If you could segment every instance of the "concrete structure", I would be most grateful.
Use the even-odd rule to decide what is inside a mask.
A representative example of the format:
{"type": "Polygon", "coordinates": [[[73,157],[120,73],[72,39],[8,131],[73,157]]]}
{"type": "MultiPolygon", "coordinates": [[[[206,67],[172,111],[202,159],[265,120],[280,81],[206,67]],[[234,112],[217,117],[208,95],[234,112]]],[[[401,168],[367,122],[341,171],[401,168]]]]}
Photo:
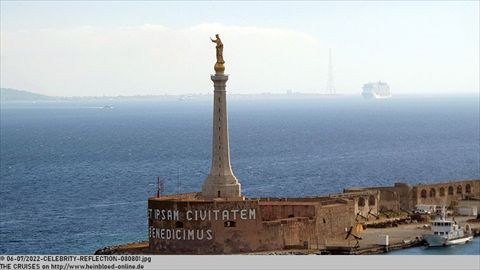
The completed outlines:
{"type": "Polygon", "coordinates": [[[223,74],[224,69],[216,72],[216,74],[211,76],[211,78],[214,83],[214,96],[213,119],[213,127],[212,158],[212,164],[210,172],[203,184],[202,191],[202,195],[206,198],[226,198],[241,199],[241,185],[233,173],[231,166],[230,159],[228,123],[226,88],[226,83],[228,79],[228,75],[223,74]]]}

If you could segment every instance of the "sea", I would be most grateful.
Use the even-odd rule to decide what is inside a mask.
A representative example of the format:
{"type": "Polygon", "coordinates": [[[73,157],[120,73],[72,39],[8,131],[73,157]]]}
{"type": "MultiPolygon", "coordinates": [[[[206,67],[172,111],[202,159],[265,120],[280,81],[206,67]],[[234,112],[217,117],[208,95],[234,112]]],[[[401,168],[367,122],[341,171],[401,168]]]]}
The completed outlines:
{"type": "MultiPolygon", "coordinates": [[[[157,176],[164,181],[164,194],[199,191],[211,167],[212,95],[182,97],[93,99],[34,102],[4,102],[0,107],[0,254],[91,254],[105,246],[147,239],[147,198],[156,194],[157,176]]],[[[241,183],[243,194],[249,197],[296,197],[337,193],[348,187],[390,186],[397,182],[413,184],[480,178],[480,120],[478,95],[398,96],[382,100],[368,100],[354,96],[248,95],[230,95],[228,104],[231,159],[234,172],[241,183]]],[[[438,250],[416,248],[395,252],[391,254],[480,254],[477,237],[475,246],[468,244],[460,248],[438,250]]]]}

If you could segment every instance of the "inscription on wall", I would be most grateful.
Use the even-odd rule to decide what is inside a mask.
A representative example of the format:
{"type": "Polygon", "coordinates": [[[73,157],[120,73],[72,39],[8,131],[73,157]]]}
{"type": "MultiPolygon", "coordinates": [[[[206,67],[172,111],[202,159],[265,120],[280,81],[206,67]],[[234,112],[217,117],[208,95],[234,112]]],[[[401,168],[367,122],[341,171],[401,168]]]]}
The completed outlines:
{"type": "MultiPolygon", "coordinates": [[[[236,209],[220,210],[216,209],[202,210],[188,210],[184,212],[178,210],[166,209],[152,209],[148,208],[148,217],[153,220],[168,221],[179,221],[183,228],[183,222],[204,221],[216,221],[220,220],[225,222],[229,221],[228,224],[232,224],[231,221],[242,220],[254,220],[256,217],[256,209],[236,209]]],[[[149,238],[167,240],[213,240],[213,232],[211,228],[190,229],[178,228],[158,228],[153,226],[149,226],[149,238]]]]}

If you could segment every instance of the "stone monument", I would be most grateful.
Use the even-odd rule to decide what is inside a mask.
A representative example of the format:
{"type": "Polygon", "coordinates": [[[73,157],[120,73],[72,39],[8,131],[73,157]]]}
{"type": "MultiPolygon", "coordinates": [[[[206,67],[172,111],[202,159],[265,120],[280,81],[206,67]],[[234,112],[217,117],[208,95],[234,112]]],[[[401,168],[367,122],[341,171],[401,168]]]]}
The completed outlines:
{"type": "Polygon", "coordinates": [[[237,179],[233,173],[230,162],[229,140],[226,91],[226,82],[229,76],[224,74],[225,69],[223,55],[223,44],[218,34],[216,34],[216,39],[211,39],[212,42],[216,43],[216,62],[214,66],[215,74],[211,75],[211,79],[214,83],[213,131],[212,154],[212,163],[210,172],[204,182],[202,189],[202,196],[208,198],[241,198],[241,186],[237,179]]]}

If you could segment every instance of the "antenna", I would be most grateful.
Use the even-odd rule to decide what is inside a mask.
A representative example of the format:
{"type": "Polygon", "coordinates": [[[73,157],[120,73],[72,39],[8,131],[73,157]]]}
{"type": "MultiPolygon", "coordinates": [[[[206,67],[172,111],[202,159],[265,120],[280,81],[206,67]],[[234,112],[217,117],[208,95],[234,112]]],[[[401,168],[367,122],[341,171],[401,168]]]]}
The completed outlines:
{"type": "Polygon", "coordinates": [[[332,56],[332,51],[330,47],[329,52],[328,73],[327,77],[326,94],[333,95],[337,94],[336,93],[334,85],[333,71],[332,56]]]}
{"type": "Polygon", "coordinates": [[[156,197],[159,198],[162,192],[163,193],[164,191],[164,181],[159,179],[161,178],[158,175],[157,177],[157,192],[156,197]]]}
{"type": "Polygon", "coordinates": [[[179,171],[179,167],[177,167],[177,193],[180,193],[180,182],[179,171]]]}

